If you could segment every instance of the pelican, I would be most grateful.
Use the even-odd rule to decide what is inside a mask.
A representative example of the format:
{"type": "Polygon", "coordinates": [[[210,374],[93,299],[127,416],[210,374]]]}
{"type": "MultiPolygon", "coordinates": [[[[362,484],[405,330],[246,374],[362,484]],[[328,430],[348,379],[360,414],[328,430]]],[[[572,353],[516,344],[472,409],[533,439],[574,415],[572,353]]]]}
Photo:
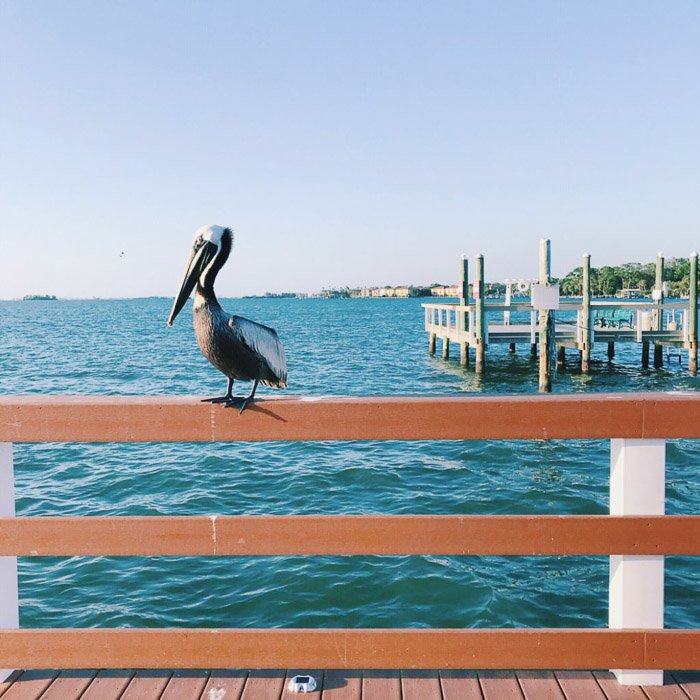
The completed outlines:
{"type": "Polygon", "coordinates": [[[284,349],[275,330],[240,316],[227,314],[218,303],[213,286],[218,273],[228,259],[233,243],[233,234],[231,229],[215,225],[201,227],[197,230],[181,286],[170,313],[167,323],[170,327],[195,287],[193,314],[195,336],[201,351],[214,367],[224,374],[228,380],[227,392],[224,396],[202,399],[214,403],[223,403],[227,407],[240,407],[240,414],[254,398],[259,382],[266,385],[283,388],[287,386],[287,369],[284,349]],[[233,380],[254,381],[249,396],[233,397],[233,380]]]}

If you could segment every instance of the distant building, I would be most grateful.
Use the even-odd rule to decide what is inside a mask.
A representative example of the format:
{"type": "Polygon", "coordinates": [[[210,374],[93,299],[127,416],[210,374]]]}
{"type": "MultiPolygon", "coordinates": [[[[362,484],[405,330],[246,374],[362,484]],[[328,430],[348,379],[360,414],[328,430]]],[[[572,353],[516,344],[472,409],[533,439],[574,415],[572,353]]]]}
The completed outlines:
{"type": "Polygon", "coordinates": [[[428,287],[400,285],[395,287],[390,286],[376,287],[364,287],[353,291],[352,296],[363,298],[403,298],[433,296],[459,296],[459,286],[450,286],[450,287],[438,285],[433,287],[428,287]]]}
{"type": "Polygon", "coordinates": [[[616,297],[625,299],[638,298],[642,298],[644,295],[642,291],[639,287],[634,288],[624,288],[617,292],[616,297]]]}
{"type": "Polygon", "coordinates": [[[445,297],[459,297],[461,293],[461,287],[457,285],[448,286],[440,285],[436,285],[431,288],[431,292],[432,296],[445,297]]]}

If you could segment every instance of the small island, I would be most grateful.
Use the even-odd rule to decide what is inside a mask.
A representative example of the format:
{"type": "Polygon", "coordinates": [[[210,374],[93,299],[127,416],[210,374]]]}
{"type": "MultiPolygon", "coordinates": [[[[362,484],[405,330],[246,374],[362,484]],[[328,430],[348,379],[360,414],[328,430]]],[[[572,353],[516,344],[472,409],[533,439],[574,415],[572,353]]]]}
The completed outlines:
{"type": "Polygon", "coordinates": [[[46,294],[44,295],[25,295],[23,298],[24,301],[38,301],[36,300],[45,301],[53,301],[57,300],[57,295],[50,295],[46,294]]]}

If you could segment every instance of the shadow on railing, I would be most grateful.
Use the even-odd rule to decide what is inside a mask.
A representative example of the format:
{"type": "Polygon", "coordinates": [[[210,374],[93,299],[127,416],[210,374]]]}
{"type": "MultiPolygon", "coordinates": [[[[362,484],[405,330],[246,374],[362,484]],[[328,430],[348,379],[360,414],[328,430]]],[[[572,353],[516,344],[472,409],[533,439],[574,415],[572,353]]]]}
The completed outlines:
{"type": "Polygon", "coordinates": [[[0,397],[0,625],[0,666],[11,668],[229,668],[233,667],[384,668],[615,668],[622,683],[663,683],[662,669],[700,668],[700,630],[663,629],[664,554],[700,555],[700,516],[664,516],[666,438],[700,438],[700,393],[444,398],[357,397],[283,399],[258,402],[241,414],[191,398],[153,397],[0,397]],[[285,440],[444,440],[611,438],[610,516],[357,516],[25,517],[14,517],[12,442],[93,442],[285,440]],[[17,556],[268,555],[273,554],[404,555],[610,555],[610,629],[18,629],[17,556]]]}

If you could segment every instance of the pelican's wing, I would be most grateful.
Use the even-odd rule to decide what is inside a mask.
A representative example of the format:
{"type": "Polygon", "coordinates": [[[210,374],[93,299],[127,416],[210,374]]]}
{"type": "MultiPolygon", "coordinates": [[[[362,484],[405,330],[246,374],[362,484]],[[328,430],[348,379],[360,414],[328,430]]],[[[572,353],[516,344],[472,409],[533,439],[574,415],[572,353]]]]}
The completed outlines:
{"type": "Polygon", "coordinates": [[[286,386],[287,372],[287,366],[284,348],[275,330],[263,325],[242,317],[233,315],[227,323],[237,338],[251,350],[264,358],[273,374],[277,377],[281,386],[286,386]]]}

